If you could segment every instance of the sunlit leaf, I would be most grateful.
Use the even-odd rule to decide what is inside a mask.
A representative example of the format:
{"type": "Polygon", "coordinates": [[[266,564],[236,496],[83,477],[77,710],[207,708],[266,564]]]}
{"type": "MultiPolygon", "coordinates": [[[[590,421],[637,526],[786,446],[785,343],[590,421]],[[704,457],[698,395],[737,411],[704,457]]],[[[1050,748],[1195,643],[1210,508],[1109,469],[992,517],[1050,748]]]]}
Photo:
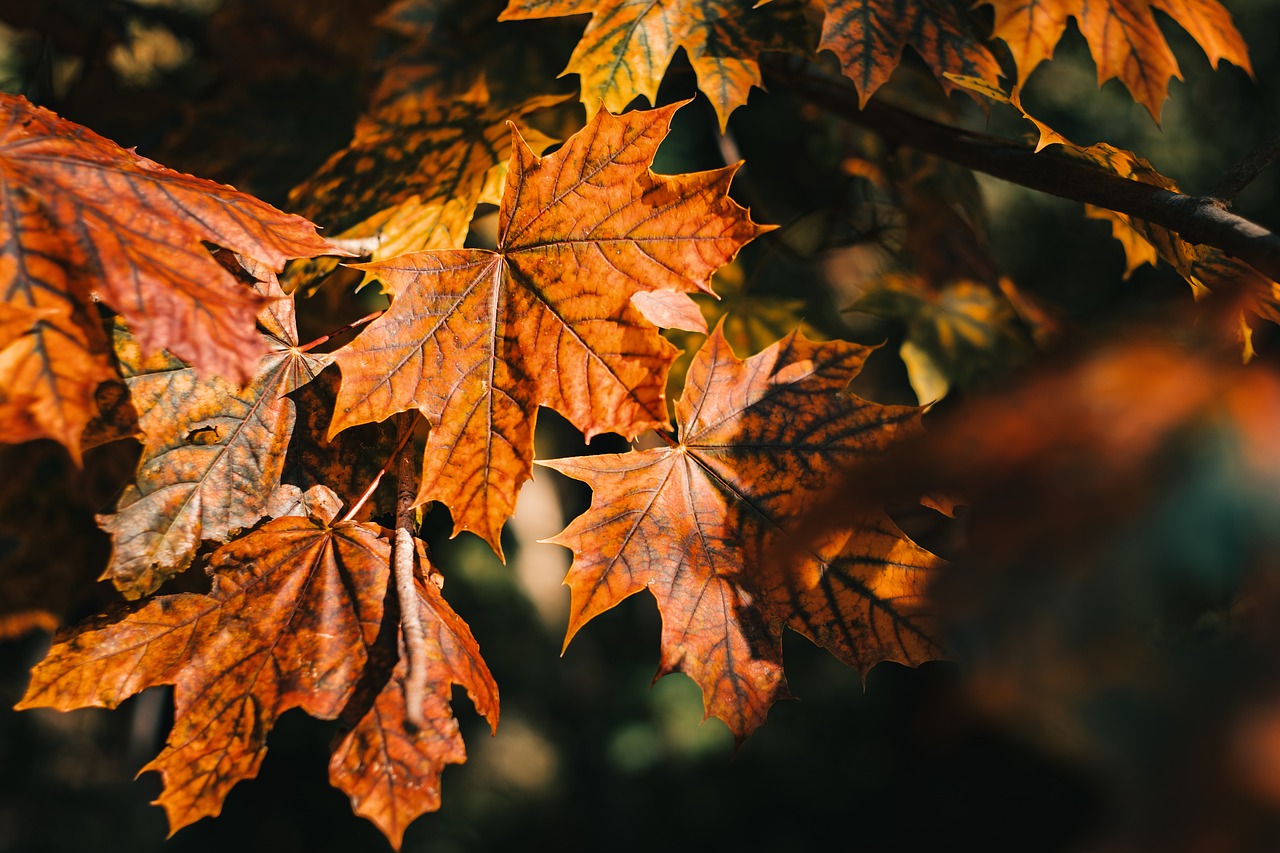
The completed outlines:
{"type": "Polygon", "coordinates": [[[1186,30],[1204,50],[1211,64],[1217,68],[1224,59],[1252,74],[1246,45],[1226,9],[1216,0],[982,0],[995,8],[995,35],[1007,42],[1017,64],[1019,85],[1023,84],[1040,63],[1051,58],[1070,18],[1074,18],[1087,41],[1097,67],[1099,85],[1117,77],[1158,122],[1167,96],[1169,79],[1182,77],[1176,60],[1152,12],[1156,9],[1166,13],[1186,30]]]}
{"type": "Polygon", "coordinates": [[[658,87],[676,50],[683,47],[698,78],[698,85],[715,107],[723,130],[732,111],[746,102],[750,88],[762,85],[758,57],[767,50],[807,53],[811,49],[812,32],[805,5],[797,0],[778,0],[759,10],[748,0],[668,0],[646,3],[612,0],[603,3],[580,0],[511,0],[500,19],[507,20],[589,14],[593,15],[565,71],[581,77],[582,102],[591,116],[601,105],[613,112],[620,112],[639,96],[655,105],[658,87]]]}

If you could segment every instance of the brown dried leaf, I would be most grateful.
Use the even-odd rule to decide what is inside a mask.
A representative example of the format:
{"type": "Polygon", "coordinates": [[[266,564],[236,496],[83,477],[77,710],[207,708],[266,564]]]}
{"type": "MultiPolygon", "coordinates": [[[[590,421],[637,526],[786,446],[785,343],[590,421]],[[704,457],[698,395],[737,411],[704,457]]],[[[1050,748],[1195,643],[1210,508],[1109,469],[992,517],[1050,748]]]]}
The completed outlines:
{"type": "Polygon", "coordinates": [[[295,403],[286,395],[315,378],[330,358],[302,353],[290,344],[268,339],[271,350],[260,360],[258,374],[242,389],[219,377],[199,378],[192,368],[167,354],[145,358],[124,330],[117,331],[117,352],[144,437],[144,447],[135,481],[123,492],[114,514],[100,516],[99,524],[113,536],[113,554],[104,578],[112,581],[127,597],[136,598],[153,592],[168,578],[188,567],[202,540],[224,541],[231,535],[256,523],[265,513],[271,493],[279,483],[295,417],[295,403]]]}
{"type": "Polygon", "coordinates": [[[161,772],[165,789],[157,801],[168,811],[171,831],[220,812],[225,796],[238,781],[256,775],[266,749],[266,736],[281,713],[296,706],[323,720],[337,717],[351,697],[381,628],[391,549],[376,526],[349,522],[328,527],[303,518],[278,519],[216,551],[210,562],[215,584],[208,595],[184,594],[160,597],[59,633],[47,657],[33,671],[31,684],[17,708],[52,707],[62,710],[91,706],[111,708],[143,689],[162,684],[175,684],[176,718],[165,749],[143,769],[161,772]]]}

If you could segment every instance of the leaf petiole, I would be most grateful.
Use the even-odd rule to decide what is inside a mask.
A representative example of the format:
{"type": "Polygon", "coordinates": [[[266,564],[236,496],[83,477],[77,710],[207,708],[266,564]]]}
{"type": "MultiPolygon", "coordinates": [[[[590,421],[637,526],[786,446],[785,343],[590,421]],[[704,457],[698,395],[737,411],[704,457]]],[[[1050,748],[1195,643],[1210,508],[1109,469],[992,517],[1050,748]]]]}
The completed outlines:
{"type": "Polygon", "coordinates": [[[384,465],[375,477],[366,490],[341,519],[339,523],[351,521],[371,496],[377,488],[383,476],[389,471],[391,467],[398,459],[402,450],[413,433],[413,429],[406,429],[395,449],[384,465]]]}
{"type": "Polygon", "coordinates": [[[386,309],[380,309],[343,326],[306,344],[297,347],[300,352],[308,352],[318,346],[347,331],[357,328],[382,316],[386,309]]]}

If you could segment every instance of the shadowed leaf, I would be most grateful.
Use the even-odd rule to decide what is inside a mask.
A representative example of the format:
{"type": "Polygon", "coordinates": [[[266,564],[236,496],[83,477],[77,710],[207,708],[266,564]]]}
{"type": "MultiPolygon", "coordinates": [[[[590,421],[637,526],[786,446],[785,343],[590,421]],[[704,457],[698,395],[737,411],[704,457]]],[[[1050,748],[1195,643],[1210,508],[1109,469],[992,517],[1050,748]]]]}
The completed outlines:
{"type": "MultiPolygon", "coordinates": [[[[314,486],[322,484],[329,488],[348,506],[353,505],[375,478],[396,447],[396,432],[392,421],[365,424],[345,430],[331,439],[326,437],[326,430],[332,418],[339,387],[339,372],[330,366],[314,379],[290,395],[297,407],[297,420],[289,445],[281,480],[282,484],[296,488],[298,496],[314,486]]],[[[363,519],[383,513],[394,513],[394,492],[388,480],[376,490],[357,518],[363,519]]]]}
{"type": "Polygon", "coordinates": [[[419,815],[440,808],[440,777],[445,765],[465,763],[466,755],[459,727],[450,707],[451,687],[455,684],[465,687],[477,711],[488,720],[495,732],[499,715],[498,690],[468,626],[449,606],[434,583],[416,582],[417,606],[421,608],[426,637],[429,689],[422,716],[427,725],[419,731],[406,723],[405,712],[407,668],[403,656],[395,666],[390,678],[374,697],[354,696],[353,705],[368,708],[334,750],[330,765],[330,782],[350,797],[354,811],[375,823],[397,850],[400,846],[405,828],[419,815]]]}
{"type": "Polygon", "coordinates": [[[919,409],[871,404],[843,391],[871,350],[844,342],[814,343],[794,334],[744,362],[733,355],[718,327],[693,362],[677,411],[679,441],[669,448],[541,462],[593,488],[592,507],[551,541],[573,549],[575,559],[566,582],[573,592],[566,644],[586,622],[644,588],[655,594],[663,619],[660,673],[684,671],[702,687],[707,714],[724,720],[739,741],[760,725],[773,702],[788,695],[781,659],[781,626],[799,631],[863,672],[884,659],[916,664],[940,655],[921,604],[924,587],[938,559],[910,541],[881,513],[850,514],[837,533],[817,542],[794,542],[791,533],[835,469],[878,454],[916,426],[919,409]],[[784,549],[795,557],[780,563],[784,549]]]}
{"type": "Polygon", "coordinates": [[[121,443],[87,454],[79,466],[53,441],[41,441],[0,448],[0,559],[0,640],[37,627],[50,631],[67,621],[117,598],[107,585],[95,583],[109,558],[109,541],[94,522],[95,513],[118,493],[120,483],[131,475],[137,460],[136,445],[121,443]]]}
{"type": "Polygon", "coordinates": [[[563,101],[560,96],[539,96],[513,108],[490,105],[486,86],[480,81],[471,90],[439,100],[413,92],[394,99],[360,120],[350,146],[329,159],[315,176],[293,191],[291,198],[309,216],[323,222],[343,239],[378,238],[373,260],[426,249],[450,249],[462,247],[476,206],[510,152],[511,134],[508,124],[524,114],[563,101]]]}
{"type": "MultiPolygon", "coordinates": [[[[263,322],[288,338],[267,337],[268,353],[260,359],[257,375],[243,389],[217,376],[200,378],[192,368],[165,353],[145,359],[125,330],[118,330],[116,349],[143,436],[143,453],[134,483],[127,487],[114,514],[99,517],[100,525],[113,536],[113,554],[105,575],[130,599],[150,593],[190,563],[202,540],[224,541],[238,530],[254,525],[266,512],[268,500],[280,479],[295,419],[295,402],[286,395],[315,378],[331,357],[298,352],[290,298],[278,298],[263,315],[263,322]]],[[[279,292],[273,278],[262,289],[267,293],[279,292]]]]}
{"type": "Polygon", "coordinates": [[[1025,361],[1032,351],[1032,339],[1025,330],[1013,304],[999,289],[980,282],[964,280],[936,288],[915,276],[887,275],[850,308],[901,321],[905,325],[906,337],[900,352],[918,399],[925,405],[945,397],[952,383],[968,389],[1025,361]]]}
{"type": "Polygon", "coordinates": [[[863,105],[887,80],[900,63],[903,50],[908,45],[915,49],[948,89],[950,85],[941,75],[945,71],[979,78],[995,84],[1000,73],[999,65],[984,44],[985,39],[963,3],[944,0],[822,0],[826,11],[819,48],[833,51],[839,59],[843,73],[853,81],[863,105]]]}
{"type": "Polygon", "coordinates": [[[19,708],[46,706],[66,710],[87,706],[112,707],[149,686],[175,684],[175,720],[165,749],[143,769],[161,772],[165,788],[157,802],[165,807],[173,831],[204,817],[218,814],[227,793],[239,780],[255,776],[265,753],[267,734],[283,711],[299,706],[317,718],[335,719],[351,695],[382,623],[390,550],[378,527],[350,522],[329,526],[311,519],[282,517],[216,551],[210,562],[214,583],[211,593],[164,596],[59,633],[48,656],[34,669],[31,683],[19,708]]]}
{"type": "Polygon", "coordinates": [[[378,25],[407,39],[408,43],[388,56],[372,100],[373,110],[407,97],[424,104],[431,102],[443,104],[471,90],[478,81],[484,80],[494,105],[515,106],[528,100],[534,94],[544,95],[569,88],[555,79],[562,57],[576,41],[573,22],[526,22],[498,21],[507,0],[397,0],[378,17],[378,25]]]}

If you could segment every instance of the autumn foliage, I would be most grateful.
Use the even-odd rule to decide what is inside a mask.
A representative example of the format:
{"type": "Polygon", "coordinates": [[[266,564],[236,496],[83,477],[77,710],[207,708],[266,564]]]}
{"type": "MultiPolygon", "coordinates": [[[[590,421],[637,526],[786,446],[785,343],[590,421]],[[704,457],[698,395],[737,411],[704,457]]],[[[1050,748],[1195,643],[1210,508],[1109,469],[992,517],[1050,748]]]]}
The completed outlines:
{"type": "MultiPolygon", "coordinates": [[[[442,806],[442,770],[467,760],[451,691],[458,684],[499,738],[499,689],[466,620],[447,603],[451,565],[437,563],[420,523],[433,503],[503,558],[503,530],[537,464],[590,488],[590,507],[549,541],[572,551],[565,646],[597,616],[647,589],[662,616],[658,675],[686,673],[740,745],[790,693],[782,637],[796,631],[864,677],[876,664],[960,659],[984,714],[1072,730],[1072,749],[1108,739],[1086,722],[1106,688],[1132,689],[1145,700],[1184,682],[1163,641],[1214,615],[1262,672],[1273,670],[1277,517],[1251,510],[1237,520],[1234,558],[1144,551],[1133,530],[1166,536],[1165,509],[1202,520],[1214,495],[1265,494],[1280,484],[1280,393],[1269,324],[1280,319],[1280,238],[1231,211],[1233,198],[1274,155],[1260,155],[1205,197],[1188,195],[1144,157],[1109,143],[1075,144],[1023,105],[1074,20],[1102,84],[1115,77],[1157,123],[1180,67],[1165,35],[1174,21],[1210,61],[1253,73],[1246,41],[1219,0],[827,0],[612,2],[401,0],[352,4],[362,25],[344,42],[342,18],[309,23],[369,78],[348,145],[327,153],[275,206],[227,184],[173,170],[17,94],[0,94],[0,433],[6,452],[49,439],[78,467],[96,450],[137,444],[106,504],[81,507],[111,539],[109,559],[44,570],[36,547],[0,548],[0,638],[58,628],[18,708],[112,708],[149,687],[173,685],[174,716],[165,747],[142,769],[159,773],[171,831],[219,813],[231,788],[258,773],[277,719],[292,708],[337,724],[328,777],[397,849],[413,820],[442,806]],[[1124,249],[1112,288],[1146,265],[1166,264],[1193,289],[1126,327],[1105,312],[1070,317],[1066,302],[1000,272],[974,171],[1084,202],[1124,249]],[[795,108],[773,132],[793,149],[797,179],[851,188],[846,226],[768,215],[767,162],[748,159],[754,109],[795,108]],[[633,444],[627,452],[535,459],[539,408],[554,411],[585,440],[612,433],[633,444]],[[700,123],[725,165],[673,174],[654,166],[676,120],[700,123]],[[121,600],[78,622],[69,588],[97,571],[121,600]],[[776,256],[799,257],[812,281],[762,285],[776,256]],[[992,113],[1020,122],[1031,143],[962,125],[992,113]],[[899,346],[878,353],[899,379],[863,369],[887,333],[899,346]],[[1176,583],[1147,577],[1172,560],[1176,583]],[[851,325],[846,309],[887,323],[851,325]]],[[[1264,683],[1223,700],[1253,723],[1225,734],[1275,759],[1259,772],[1213,758],[1214,772],[1264,813],[1280,805],[1277,692],[1264,683]]],[[[4,494],[0,536],[25,544],[19,501],[4,494]]],[[[9,490],[40,488],[12,455],[9,490]]]]}

